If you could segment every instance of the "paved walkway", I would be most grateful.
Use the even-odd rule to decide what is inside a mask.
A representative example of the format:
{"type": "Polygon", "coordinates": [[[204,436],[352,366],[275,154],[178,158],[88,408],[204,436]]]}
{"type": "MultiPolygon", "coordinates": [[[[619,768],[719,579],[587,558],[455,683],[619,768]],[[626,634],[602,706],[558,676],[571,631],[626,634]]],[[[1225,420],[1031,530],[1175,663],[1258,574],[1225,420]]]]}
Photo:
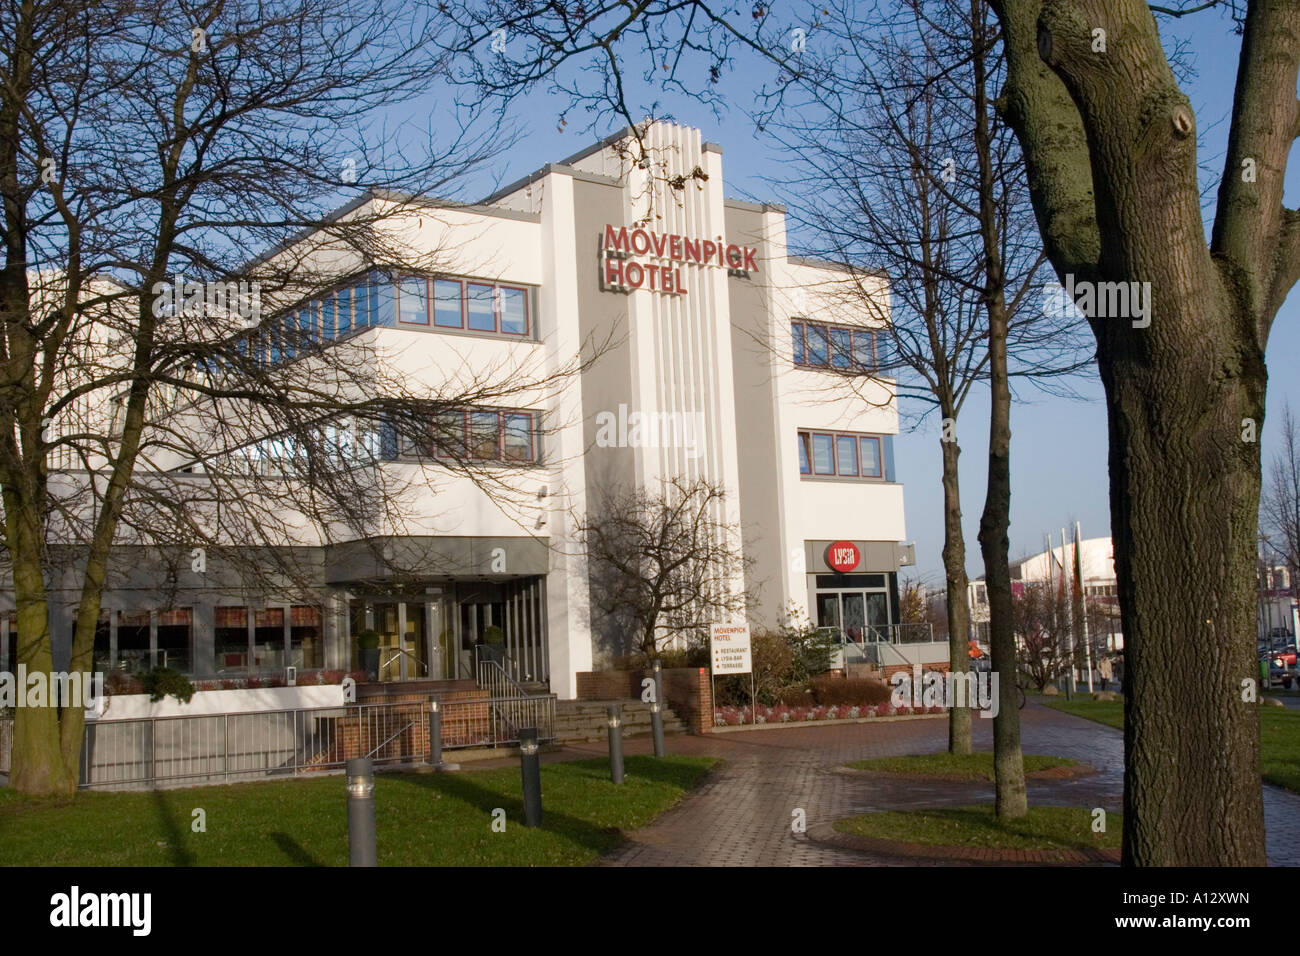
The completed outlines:
{"type": "MultiPolygon", "coordinates": [[[[659,866],[869,866],[914,865],[918,862],[825,847],[791,831],[792,812],[803,809],[809,828],[873,809],[955,805],[992,800],[992,785],[893,781],[835,773],[835,768],[854,759],[944,750],[948,725],[943,717],[919,720],[746,731],[694,737],[670,737],[669,752],[720,756],[724,761],[702,786],[647,828],[632,833],[627,843],[600,862],[604,865],[659,866]]],[[[1122,733],[1111,728],[1032,703],[1021,712],[1024,752],[1064,756],[1091,764],[1100,772],[1076,780],[1028,781],[1031,803],[1099,807],[1118,812],[1122,801],[1122,733]]],[[[1269,860],[1272,865],[1300,865],[1300,796],[1268,785],[1264,793],[1269,860]]],[[[605,755],[603,743],[568,748],[550,759],[605,755]]],[[[975,748],[992,749],[991,721],[975,718],[975,748]]],[[[624,742],[627,753],[650,753],[650,740],[637,737],[624,742]]]]}

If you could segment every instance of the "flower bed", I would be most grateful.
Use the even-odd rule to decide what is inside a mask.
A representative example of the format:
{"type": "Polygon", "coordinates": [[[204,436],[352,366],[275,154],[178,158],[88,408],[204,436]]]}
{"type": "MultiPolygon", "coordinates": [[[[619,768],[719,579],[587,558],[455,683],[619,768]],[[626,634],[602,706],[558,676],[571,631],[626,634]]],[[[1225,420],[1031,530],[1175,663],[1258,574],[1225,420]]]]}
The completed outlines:
{"type": "Polygon", "coordinates": [[[888,703],[876,705],[830,705],[803,707],[786,705],[749,707],[721,707],[714,711],[714,726],[732,726],[780,723],[796,723],[842,719],[856,719],[943,713],[945,709],[938,706],[926,707],[894,707],[888,703]]]}

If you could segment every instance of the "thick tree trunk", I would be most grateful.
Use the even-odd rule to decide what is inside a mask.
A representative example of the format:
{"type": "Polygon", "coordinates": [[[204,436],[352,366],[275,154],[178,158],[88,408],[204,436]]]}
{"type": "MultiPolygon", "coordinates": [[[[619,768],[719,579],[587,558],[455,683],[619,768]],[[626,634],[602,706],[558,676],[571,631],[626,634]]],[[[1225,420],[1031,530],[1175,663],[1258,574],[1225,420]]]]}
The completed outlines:
{"type": "MultiPolygon", "coordinates": [[[[953,673],[964,674],[969,671],[968,638],[969,624],[968,583],[965,565],[966,553],[961,517],[958,465],[960,449],[956,441],[941,441],[943,463],[944,525],[945,534],[942,555],[945,572],[947,611],[950,651],[950,668],[953,673]]],[[[949,732],[949,752],[963,755],[971,753],[971,708],[953,706],[950,711],[949,732]]]]}
{"type": "Polygon", "coordinates": [[[1259,483],[1258,444],[1242,441],[1242,419],[1259,417],[1264,404],[1264,370],[1258,361],[1232,375],[1209,355],[1192,370],[1117,358],[1101,368],[1110,406],[1111,492],[1115,555],[1125,644],[1125,730],[1124,863],[1134,866],[1265,865],[1264,828],[1260,779],[1258,705],[1245,687],[1255,679],[1255,563],[1259,483]]]}

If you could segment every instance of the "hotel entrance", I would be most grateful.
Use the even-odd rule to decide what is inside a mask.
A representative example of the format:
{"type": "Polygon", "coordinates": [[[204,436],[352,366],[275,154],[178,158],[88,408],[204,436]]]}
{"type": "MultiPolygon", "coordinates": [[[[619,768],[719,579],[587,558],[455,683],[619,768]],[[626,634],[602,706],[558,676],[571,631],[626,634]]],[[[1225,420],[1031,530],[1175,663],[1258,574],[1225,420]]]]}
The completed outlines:
{"type": "Polygon", "coordinates": [[[362,669],[356,638],[363,630],[373,630],[379,634],[378,661],[378,679],[382,682],[424,679],[445,679],[455,676],[454,641],[450,623],[444,621],[444,598],[424,596],[419,601],[402,595],[377,595],[354,598],[349,603],[349,640],[353,669],[362,669]]]}

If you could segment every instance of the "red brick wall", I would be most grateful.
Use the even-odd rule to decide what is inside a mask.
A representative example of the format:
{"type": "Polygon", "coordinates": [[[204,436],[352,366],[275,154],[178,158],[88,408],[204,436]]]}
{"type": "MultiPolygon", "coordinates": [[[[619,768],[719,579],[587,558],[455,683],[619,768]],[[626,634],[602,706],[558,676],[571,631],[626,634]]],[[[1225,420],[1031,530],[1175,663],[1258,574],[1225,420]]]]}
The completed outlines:
{"type": "MultiPolygon", "coordinates": [[[[663,670],[665,697],[670,708],[690,729],[692,733],[708,733],[713,727],[713,709],[708,668],[671,668],[663,670]]],[[[577,674],[577,700],[640,699],[643,679],[652,676],[652,670],[581,672],[577,674]]]]}

